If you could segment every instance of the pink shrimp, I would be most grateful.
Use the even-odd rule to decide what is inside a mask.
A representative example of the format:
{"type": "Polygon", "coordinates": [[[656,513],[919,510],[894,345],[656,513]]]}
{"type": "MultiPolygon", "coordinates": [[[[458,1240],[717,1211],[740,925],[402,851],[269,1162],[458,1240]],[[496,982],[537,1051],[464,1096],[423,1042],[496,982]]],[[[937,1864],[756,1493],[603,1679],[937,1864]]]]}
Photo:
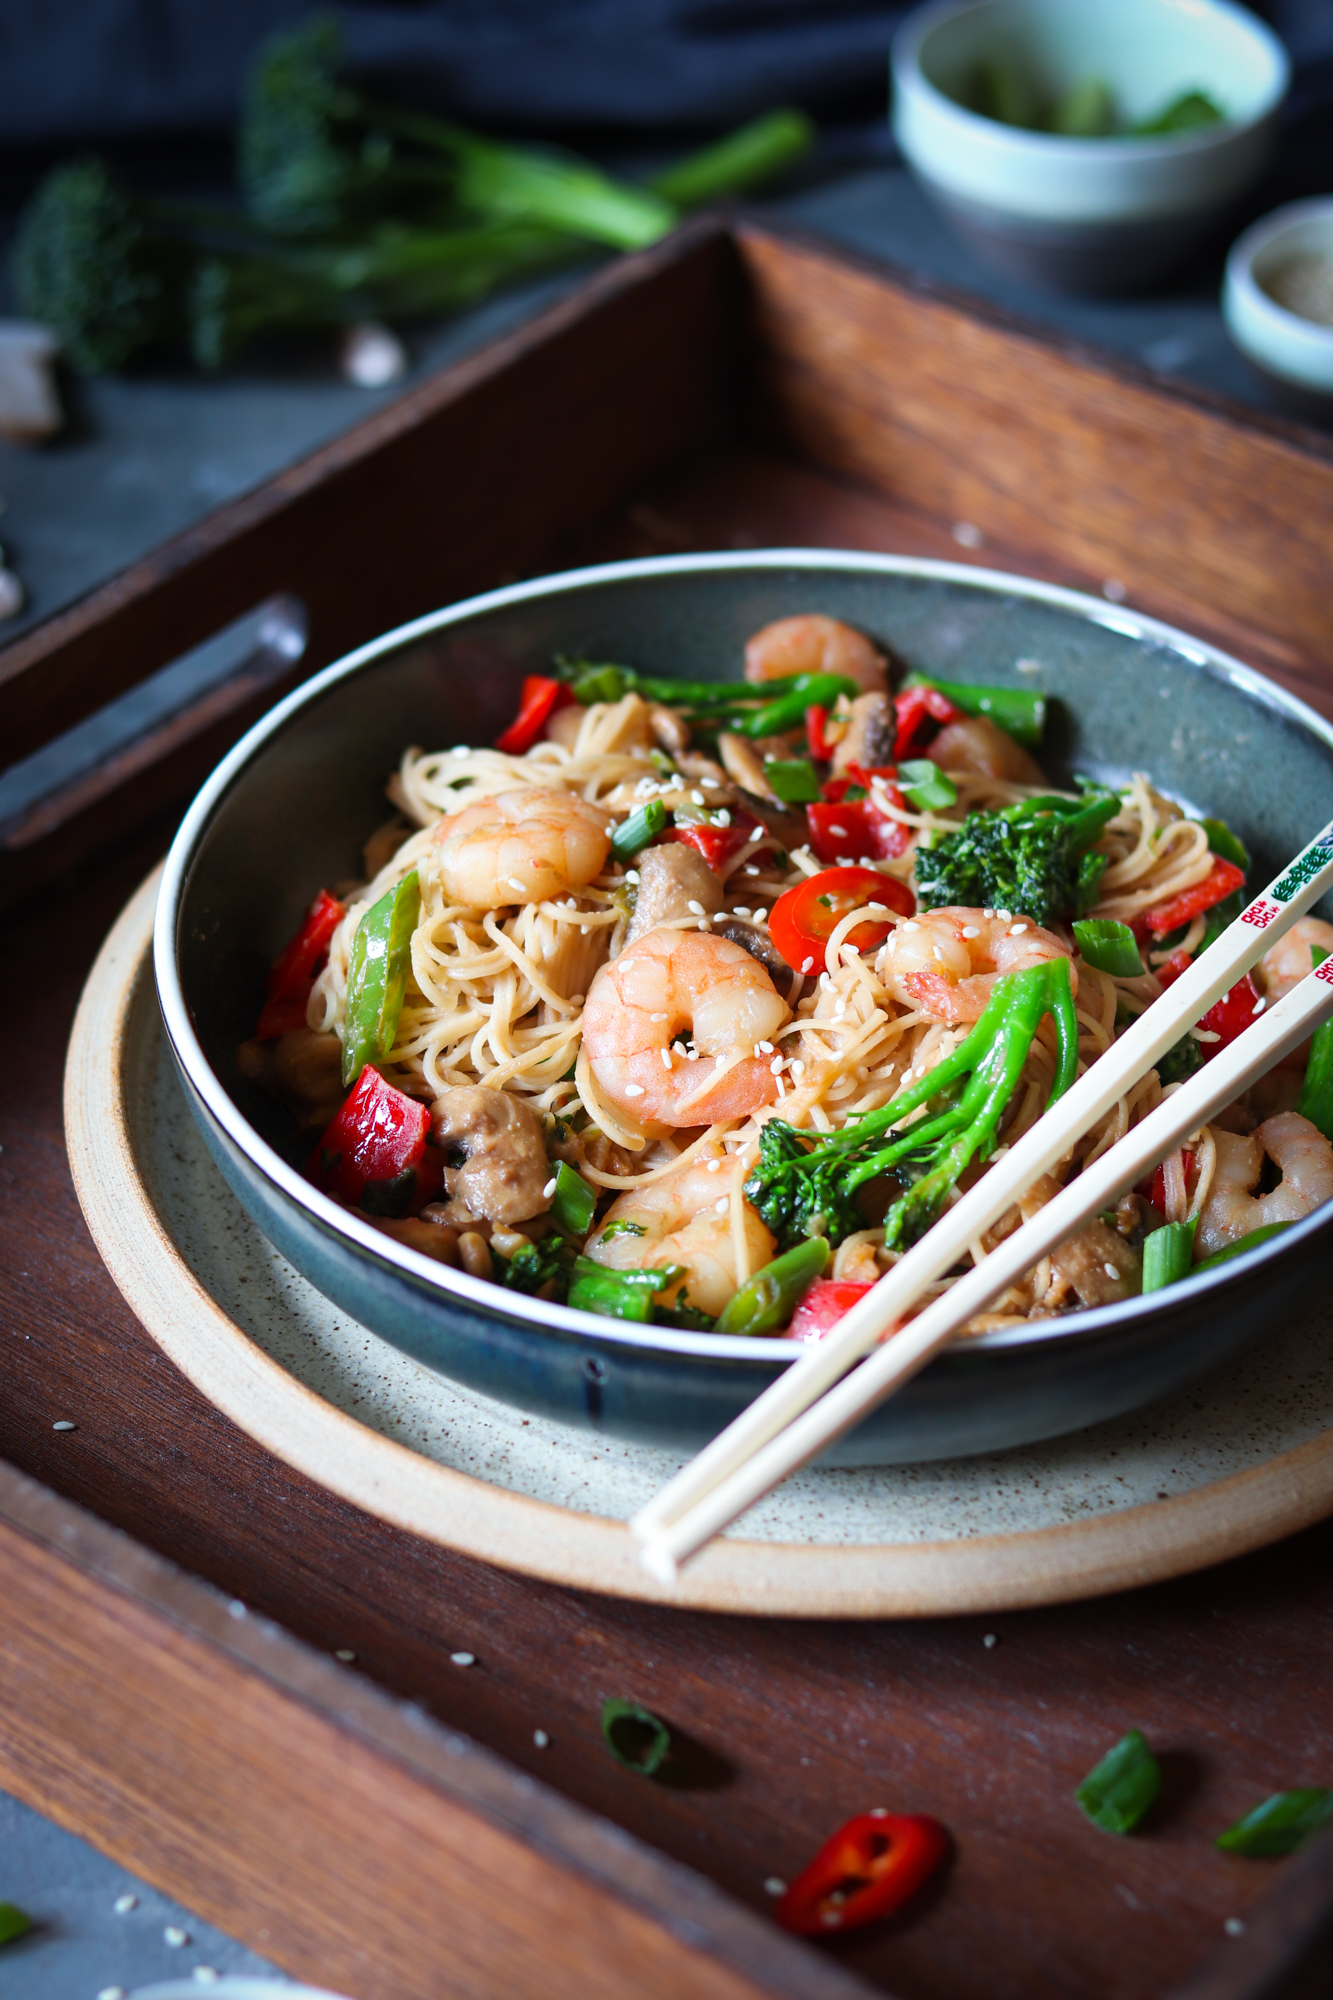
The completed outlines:
{"type": "Polygon", "coordinates": [[[771,1040],[790,1018],[790,1009],[777,993],[765,968],[740,946],[712,933],[662,928],[643,935],[595,975],[583,1010],[582,1037],[595,1082],[614,1106],[637,1124],[687,1127],[746,1117],[778,1095],[772,1052],[755,1053],[757,1045],[771,1040]],[[680,1036],[692,1039],[697,1058],[675,1052],[671,1046],[680,1036]]]}
{"type": "Polygon", "coordinates": [[[764,627],[747,641],[745,652],[745,678],[752,683],[803,673],[829,673],[851,678],[862,691],[883,693],[887,685],[887,661],[864,634],[837,619],[814,614],[784,618],[764,627]]]}
{"type": "MultiPolygon", "coordinates": [[[[879,960],[882,983],[905,1005],[917,1009],[930,1019],[954,1025],[970,1024],[980,1018],[997,978],[1027,966],[1072,954],[1058,938],[1023,916],[950,906],[933,910],[897,925],[879,960]]],[[[1077,993],[1076,975],[1071,963],[1071,984],[1077,993]]]]}

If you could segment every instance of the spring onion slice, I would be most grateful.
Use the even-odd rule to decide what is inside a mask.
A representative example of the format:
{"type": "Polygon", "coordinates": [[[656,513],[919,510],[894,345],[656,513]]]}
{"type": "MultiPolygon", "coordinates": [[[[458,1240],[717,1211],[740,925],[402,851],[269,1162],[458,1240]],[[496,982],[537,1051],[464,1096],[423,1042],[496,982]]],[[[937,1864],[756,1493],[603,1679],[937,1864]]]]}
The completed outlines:
{"type": "Polygon", "coordinates": [[[957,787],[930,759],[906,759],[898,765],[898,784],[906,800],[919,812],[950,807],[957,802],[957,787]]]}
{"type": "Polygon", "coordinates": [[[584,1255],[575,1260],[567,1301],[571,1308],[645,1324],[651,1317],[656,1294],[676,1283],[685,1275],[684,1267],[670,1265],[647,1270],[619,1270],[602,1265],[584,1255]]]}
{"type": "Polygon", "coordinates": [[[1233,1259],[1265,1243],[1293,1226],[1292,1221],[1280,1221],[1259,1227],[1213,1253],[1194,1267],[1194,1274],[1212,1270],[1233,1259]]]}
{"type": "Polygon", "coordinates": [[[1133,932],[1128,926],[1118,921],[1105,919],[1082,919],[1074,923],[1073,930],[1080,954],[1086,964],[1113,977],[1134,978],[1142,976],[1145,970],[1133,932]]]}
{"type": "Polygon", "coordinates": [[[666,824],[667,808],[661,799],[653,799],[633,813],[616,828],[611,837],[612,851],[620,861],[628,861],[659,834],[666,824]]]}
{"type": "Polygon", "coordinates": [[[1077,1790],[1078,1803],[1087,1817],[1103,1830],[1118,1835],[1128,1834],[1137,1826],[1158,1796],[1161,1783],[1160,1769],[1141,1731],[1131,1729],[1089,1773],[1077,1790]]]}
{"type": "Polygon", "coordinates": [[[821,796],[820,783],[812,761],[808,759],[795,759],[789,760],[768,758],[763,765],[764,775],[776,796],[785,803],[802,804],[818,802],[821,796]]]}
{"type": "Polygon", "coordinates": [[[822,1273],[831,1255],[828,1239],[821,1235],[806,1239],[768,1264],[740,1287],[717,1320],[716,1332],[757,1337],[786,1322],[809,1285],[822,1273]]]}
{"type": "Polygon", "coordinates": [[[573,1168],[565,1161],[559,1161],[556,1170],[556,1182],[550,1213],[557,1226],[568,1235],[584,1238],[591,1227],[597,1200],[596,1190],[573,1168]]]}
{"type": "Polygon", "coordinates": [[[1209,850],[1215,854],[1239,867],[1248,874],[1251,867],[1251,857],[1244,843],[1221,819],[1205,818],[1201,822],[1206,832],[1209,850]]]}
{"type": "Polygon", "coordinates": [[[1195,1227],[1193,1220],[1168,1224],[1151,1232],[1144,1240],[1143,1254],[1142,1292],[1148,1293],[1176,1283],[1190,1274],[1195,1227]]]}
{"type": "Polygon", "coordinates": [[[1333,1818],[1333,1789],[1309,1787],[1276,1794],[1261,1802],[1218,1837],[1216,1845],[1224,1850],[1249,1856],[1276,1857],[1291,1854],[1333,1818]]]}
{"type": "Polygon", "coordinates": [[[671,1732],[659,1718],[636,1702],[627,1699],[609,1698],[602,1703],[601,1730],[608,1748],[619,1763],[642,1776],[653,1777],[671,1750],[671,1732]]]}

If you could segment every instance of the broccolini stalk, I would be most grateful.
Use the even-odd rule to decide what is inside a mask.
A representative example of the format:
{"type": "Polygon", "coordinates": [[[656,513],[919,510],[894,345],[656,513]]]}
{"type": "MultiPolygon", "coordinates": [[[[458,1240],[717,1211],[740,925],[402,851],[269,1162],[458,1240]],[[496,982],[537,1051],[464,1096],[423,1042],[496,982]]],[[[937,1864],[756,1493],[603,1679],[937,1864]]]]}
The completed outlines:
{"type": "Polygon", "coordinates": [[[971,1160],[987,1160],[1043,1017],[1051,1015],[1057,1036],[1057,1068],[1048,1104],[1063,1094],[1074,1080],[1077,1058],[1077,1026],[1066,958],[1059,957],[998,978],[986,1008],[969,1035],[951,1055],[881,1109],[816,1140],[777,1119],[764,1124],[757,1167],[745,1185],[745,1194],[785,1248],[808,1236],[825,1235],[833,1245],[866,1225],[856,1196],[867,1183],[889,1172],[910,1183],[885,1217],[885,1244],[905,1249],[928,1229],[971,1160]],[[939,1108],[903,1130],[902,1120],[937,1099],[939,1108]]]}
{"type": "Polygon", "coordinates": [[[990,908],[1020,914],[1045,927],[1056,919],[1082,915],[1094,902],[1107,859],[1089,850],[1120,807],[1118,795],[1106,788],[1087,784],[1077,801],[1044,795],[998,811],[970,813],[960,829],[918,845],[915,868],[919,905],[923,910],[949,906],[990,908]]]}
{"type": "Polygon", "coordinates": [[[760,683],[686,681],[646,675],[615,663],[598,663],[557,656],[552,669],[553,676],[569,684],[576,700],[586,704],[620,701],[627,692],[638,692],[645,700],[676,706],[710,729],[726,729],[759,737],[801,726],[811,705],[831,706],[841,693],[853,696],[860,690],[848,676],[808,673],[776,678],[760,683]]]}

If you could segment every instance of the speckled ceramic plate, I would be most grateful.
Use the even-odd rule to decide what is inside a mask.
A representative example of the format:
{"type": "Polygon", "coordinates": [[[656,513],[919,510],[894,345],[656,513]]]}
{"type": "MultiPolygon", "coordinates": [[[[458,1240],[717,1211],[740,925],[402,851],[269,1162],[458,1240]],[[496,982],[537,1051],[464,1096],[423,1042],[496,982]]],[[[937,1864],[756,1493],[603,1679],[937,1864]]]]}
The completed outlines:
{"type": "MultiPolygon", "coordinates": [[[[189,811],[167,859],[157,917],[154,962],[164,1021],[193,1112],[222,1176],[281,1253],[349,1314],[450,1379],[538,1414],[682,1453],[701,1447],[790,1363],[792,1343],[629,1324],[524,1296],[427,1259],[316,1191],[299,1169],[307,1151],[283,1111],[239,1076],[235,1052],[257,1019],[264,975],[317,886],[357,874],[363,840],[384,814],[383,785],[407,743],[491,742],[514,710],[522,680],[560,651],[631,662],[649,672],[722,680],[736,673],[747,635],[770,619],[801,612],[829,612],[881,638],[906,663],[950,678],[1036,689],[1051,697],[1043,756],[1049,776],[1071,782],[1078,772],[1116,783],[1143,769],[1176,797],[1226,818],[1248,843],[1263,881],[1328,820],[1333,787],[1333,731],[1322,718],[1217,649],[1123,608],[1036,581],[963,565],[843,551],[772,550],[627,562],[524,582],[445,609],[379,639],[313,677],[252,730],[217,769],[189,811]]],[[[1253,1337],[1265,1313],[1292,1313],[1333,1236],[1333,1204],[1265,1246],[1179,1288],[985,1335],[950,1347],[830,1449],[830,1463],[924,1463],[1054,1437],[1141,1406],[1218,1366],[1253,1337]]]]}
{"type": "Polygon", "coordinates": [[[66,1078],[66,1127],[73,1173],[88,1224],[112,1274],[149,1332],[204,1395],[276,1455],[364,1510],[448,1547],[561,1584],[700,1608],[771,1615],[875,1617],[994,1611],[1093,1595],[1184,1573],[1278,1539],[1333,1510],[1333,1308],[1326,1303],[1296,1321],[1267,1318],[1257,1343],[1196,1388],[1057,1442],[929,1465],[803,1471],[664,1588],[639,1568],[624,1521],[680,1462],[672,1453],[539,1417],[449,1381],[366,1329],[307,1282],[267,1240],[220,1177],[186,1105],[161,1028],[147,959],[156,879],[130,903],[94,966],[75,1024],[66,1078]]]}

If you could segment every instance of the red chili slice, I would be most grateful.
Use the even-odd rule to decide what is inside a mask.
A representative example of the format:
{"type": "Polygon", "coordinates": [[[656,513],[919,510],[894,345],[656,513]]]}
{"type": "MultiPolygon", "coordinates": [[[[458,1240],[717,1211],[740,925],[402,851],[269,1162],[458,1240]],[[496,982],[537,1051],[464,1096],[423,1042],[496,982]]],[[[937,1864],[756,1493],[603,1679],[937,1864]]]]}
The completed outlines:
{"type": "MultiPolygon", "coordinates": [[[[775,947],[790,966],[809,973],[823,970],[827,940],[843,917],[863,903],[877,902],[905,917],[914,914],[915,902],[909,889],[896,879],[866,867],[828,868],[786,891],[772,907],[768,929],[775,947]]],[[[870,951],[883,942],[892,926],[886,919],[870,918],[854,927],[847,940],[859,952],[870,951]]]]}
{"type": "Polygon", "coordinates": [[[938,690],[930,687],[914,687],[902,691],[895,699],[897,730],[895,745],[895,762],[900,762],[911,755],[918,735],[929,719],[944,725],[962,719],[962,712],[938,690]]]}
{"type": "Polygon", "coordinates": [[[1246,973],[1199,1021],[1199,1027],[1218,1036],[1218,1042],[1201,1044],[1205,1061],[1230,1044],[1253,1023],[1262,1010],[1261,996],[1250,974],[1246,973]]]}
{"type": "Polygon", "coordinates": [[[496,742],[496,748],[507,754],[522,755],[536,742],[553,712],[575,699],[566,684],[544,676],[528,676],[524,679],[518,715],[496,742]]]}
{"type": "Polygon", "coordinates": [[[841,1318],[848,1311],[873,1288],[871,1283],[817,1279],[807,1289],[800,1299],[790,1324],[789,1337],[797,1341],[814,1342],[821,1340],[841,1318]]]}
{"type": "MultiPolygon", "coordinates": [[[[878,810],[871,796],[863,800],[830,802],[807,805],[806,814],[811,847],[819,860],[836,864],[843,859],[894,859],[905,851],[912,835],[908,826],[878,810]]],[[[901,808],[904,802],[895,785],[883,787],[891,803],[901,808]]]]}
{"type": "Polygon", "coordinates": [[[431,1118],[427,1106],[392,1087],[372,1065],[365,1065],[356,1085],[312,1152],[306,1173],[320,1188],[374,1214],[399,1216],[422,1206],[440,1192],[444,1162],[438,1149],[427,1144],[431,1118]]]}
{"type": "Polygon", "coordinates": [[[807,741],[810,757],[821,762],[831,761],[834,747],[828,743],[825,732],[829,711],[825,706],[813,705],[806,710],[807,741]]]}
{"type": "MultiPolygon", "coordinates": [[[[720,826],[705,822],[677,824],[663,835],[661,844],[682,843],[694,846],[712,869],[720,874],[748,842],[765,830],[762,822],[743,808],[736,807],[732,809],[730,825],[720,826]]],[[[766,851],[758,848],[756,856],[766,851]]]]}
{"type": "Polygon", "coordinates": [[[1141,913],[1140,920],[1153,935],[1160,938],[1189,923],[1243,886],[1245,879],[1244,871],[1235,864],[1215,855],[1209,874],[1204,880],[1162,903],[1141,913]]]}
{"type": "Polygon", "coordinates": [[[307,1006],[314,981],[323,965],[332,936],[346,912],[343,904],[322,889],[310,906],[299,929],[270,970],[265,982],[266,998],[256,1031],[257,1040],[266,1040],[305,1026],[307,1006]]]}
{"type": "Polygon", "coordinates": [[[1193,962],[1192,954],[1177,948],[1161,965],[1154,968],[1156,976],[1164,989],[1168,987],[1186,971],[1193,962]]]}
{"type": "Polygon", "coordinates": [[[856,1928],[891,1914],[918,1892],[948,1853],[949,1835],[941,1823],[930,1815],[897,1815],[878,1809],[852,1817],[839,1829],[789,1887],[776,1907],[776,1919],[787,1930],[806,1936],[820,1936],[856,1928]]]}

